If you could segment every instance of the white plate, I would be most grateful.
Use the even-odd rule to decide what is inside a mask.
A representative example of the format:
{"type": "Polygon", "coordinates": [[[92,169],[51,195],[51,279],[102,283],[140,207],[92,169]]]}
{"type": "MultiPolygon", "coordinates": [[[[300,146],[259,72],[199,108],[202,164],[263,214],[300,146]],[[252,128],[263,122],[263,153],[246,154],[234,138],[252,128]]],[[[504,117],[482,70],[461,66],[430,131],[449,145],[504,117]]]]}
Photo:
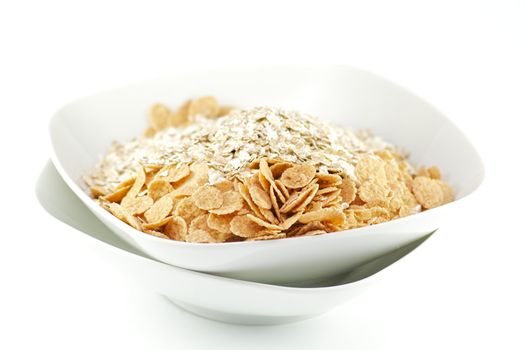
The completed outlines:
{"type": "Polygon", "coordinates": [[[72,232],[85,233],[81,239],[94,246],[108,259],[144,286],[151,286],[153,290],[167,298],[177,305],[195,314],[220,321],[245,324],[273,324],[297,321],[321,314],[351,299],[368,288],[380,276],[387,272],[371,276],[404,256],[425,240],[423,238],[345,274],[319,283],[318,287],[303,288],[261,284],[220,277],[178,268],[150,259],[116,236],[101,223],[94,215],[89,212],[62,180],[51,163],[48,163],[39,178],[36,189],[37,197],[44,208],[52,215],[64,223],[73,227],[72,232]]]}
{"type": "Polygon", "coordinates": [[[459,200],[473,192],[482,182],[484,171],[480,158],[468,140],[451,122],[432,106],[399,86],[371,74],[348,67],[273,66],[269,67],[235,68],[183,74],[169,78],[140,83],[100,93],[71,103],[59,110],[52,119],[50,128],[53,151],[52,160],[67,184],[95,215],[120,237],[153,258],[180,267],[253,281],[286,283],[319,279],[329,275],[341,273],[434,231],[452,209],[463,210],[459,200]],[[137,231],[118,220],[91,200],[81,187],[81,176],[89,170],[114,140],[125,141],[140,135],[146,126],[146,111],[153,102],[162,101],[175,106],[187,98],[211,93],[223,103],[243,107],[258,105],[269,105],[301,110],[338,124],[359,128],[369,128],[390,142],[403,147],[411,153],[411,160],[424,165],[436,164],[443,170],[446,179],[454,188],[457,200],[453,203],[412,216],[372,226],[325,235],[258,242],[240,242],[225,244],[194,244],[160,239],[137,231]]]}

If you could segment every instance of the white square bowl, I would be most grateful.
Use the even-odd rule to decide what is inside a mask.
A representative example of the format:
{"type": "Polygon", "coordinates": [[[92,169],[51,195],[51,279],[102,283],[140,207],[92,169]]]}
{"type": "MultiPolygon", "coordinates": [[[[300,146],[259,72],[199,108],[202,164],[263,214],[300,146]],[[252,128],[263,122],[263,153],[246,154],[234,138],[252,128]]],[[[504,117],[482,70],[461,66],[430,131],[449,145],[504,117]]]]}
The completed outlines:
{"type": "Polygon", "coordinates": [[[343,66],[259,66],[186,73],[168,78],[140,83],[104,92],[72,102],[59,110],[51,120],[50,131],[53,151],[52,160],[65,182],[93,213],[116,234],[151,257],[175,266],[246,280],[275,283],[293,283],[324,278],[342,273],[435,231],[450,212],[463,203],[462,199],[477,189],[484,178],[484,168],[481,160],[471,144],[459,129],[436,109],[420,98],[393,83],[367,72],[343,66]],[[118,220],[95,203],[86,193],[81,180],[82,175],[89,171],[114,140],[127,141],[141,134],[145,128],[148,106],[159,101],[175,106],[188,98],[207,94],[214,95],[223,103],[240,107],[263,105],[277,106],[303,111],[333,123],[357,129],[367,128],[392,143],[410,152],[412,162],[424,165],[436,164],[442,169],[445,178],[454,188],[456,200],[450,204],[407,217],[372,226],[312,237],[302,237],[271,241],[200,244],[165,240],[139,232],[118,220]]]}

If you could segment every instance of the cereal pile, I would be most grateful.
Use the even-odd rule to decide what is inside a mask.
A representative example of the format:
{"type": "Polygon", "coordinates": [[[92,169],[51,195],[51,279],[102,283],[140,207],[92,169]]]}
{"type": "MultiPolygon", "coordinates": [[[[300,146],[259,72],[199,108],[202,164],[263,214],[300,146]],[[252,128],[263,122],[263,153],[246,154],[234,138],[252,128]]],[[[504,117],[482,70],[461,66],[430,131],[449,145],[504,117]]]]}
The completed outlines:
{"type": "Polygon", "coordinates": [[[201,243],[262,240],[321,234],[384,222],[438,206],[455,199],[450,186],[441,179],[441,173],[437,167],[413,169],[402,154],[386,143],[368,133],[354,133],[349,130],[333,127],[307,115],[273,108],[257,108],[239,111],[219,106],[213,97],[204,97],[187,102],[174,112],[159,103],[150,110],[150,126],[144,137],[123,145],[115,144],[86,180],[99,204],[125,223],[148,234],[168,239],[201,243]]]}

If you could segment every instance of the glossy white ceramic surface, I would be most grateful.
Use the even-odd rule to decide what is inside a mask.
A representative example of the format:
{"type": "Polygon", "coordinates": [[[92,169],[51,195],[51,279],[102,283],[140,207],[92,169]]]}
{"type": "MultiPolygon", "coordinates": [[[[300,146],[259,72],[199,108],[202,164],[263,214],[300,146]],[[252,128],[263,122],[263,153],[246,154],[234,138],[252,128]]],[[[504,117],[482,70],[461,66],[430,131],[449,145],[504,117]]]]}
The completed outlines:
{"type": "Polygon", "coordinates": [[[52,159],[57,169],[68,185],[89,209],[118,236],[151,257],[175,266],[247,280],[280,283],[297,283],[316,280],[342,273],[415,240],[438,228],[454,208],[462,206],[462,199],[474,191],[482,182],[484,170],[479,156],[465,136],[442,114],[423,100],[395,84],[371,74],[348,67],[266,66],[247,68],[236,68],[183,74],[164,79],[140,83],[104,92],[72,102],[58,111],[51,121],[50,130],[53,149],[52,159]],[[126,141],[141,134],[146,126],[146,111],[153,102],[162,101],[174,107],[186,98],[205,94],[215,95],[222,103],[243,107],[258,105],[270,105],[301,110],[337,124],[359,129],[366,128],[410,152],[412,161],[425,165],[437,164],[443,171],[445,178],[454,188],[457,200],[450,204],[412,216],[369,227],[319,236],[257,242],[240,242],[225,244],[194,244],[164,240],[136,231],[118,220],[94,203],[81,187],[81,176],[91,168],[113,140],[126,141]]]}

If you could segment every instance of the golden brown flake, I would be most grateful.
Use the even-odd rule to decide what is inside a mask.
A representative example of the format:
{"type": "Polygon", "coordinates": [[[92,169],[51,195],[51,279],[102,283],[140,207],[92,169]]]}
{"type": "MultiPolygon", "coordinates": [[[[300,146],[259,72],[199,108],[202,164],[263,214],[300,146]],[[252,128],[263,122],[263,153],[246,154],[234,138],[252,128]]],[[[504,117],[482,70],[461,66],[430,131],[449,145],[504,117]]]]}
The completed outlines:
{"type": "Polygon", "coordinates": [[[166,196],[160,199],[153,204],[144,214],[145,219],[149,223],[154,223],[159,222],[169,215],[172,211],[173,207],[173,201],[170,197],[166,196]]]}
{"type": "Polygon", "coordinates": [[[291,226],[295,224],[303,214],[304,213],[303,211],[299,211],[285,220],[280,226],[281,226],[282,230],[288,230],[291,226]]]}
{"type": "Polygon", "coordinates": [[[311,201],[314,197],[318,189],[318,185],[315,184],[311,186],[304,188],[301,192],[297,192],[290,196],[289,198],[280,209],[280,213],[287,213],[291,211],[296,208],[300,208],[297,210],[301,210],[307,206],[311,201]]]}
{"type": "Polygon", "coordinates": [[[282,217],[275,193],[275,189],[272,187],[270,189],[270,197],[272,205],[273,210],[278,220],[278,221],[282,221],[282,217]]]}
{"type": "Polygon", "coordinates": [[[238,187],[239,193],[241,196],[249,206],[252,211],[258,216],[262,218],[264,218],[263,217],[257,205],[255,204],[250,195],[248,187],[244,184],[239,182],[238,187]]]}
{"type": "Polygon", "coordinates": [[[271,185],[271,184],[260,171],[258,174],[259,186],[260,184],[261,188],[266,192],[269,192],[271,185]]]}
{"type": "Polygon", "coordinates": [[[389,214],[388,210],[382,207],[375,206],[377,207],[366,208],[368,207],[355,208],[353,211],[355,218],[358,222],[367,223],[376,217],[385,217],[389,216],[389,214]]]}
{"type": "Polygon", "coordinates": [[[153,127],[149,127],[144,131],[143,136],[146,138],[153,138],[156,133],[156,129],[153,128],[153,127]]]}
{"type": "Polygon", "coordinates": [[[278,225],[272,224],[255,216],[251,214],[247,214],[246,217],[248,218],[259,225],[268,229],[275,230],[282,230],[282,227],[278,225]]]}
{"type": "Polygon", "coordinates": [[[350,204],[355,200],[357,189],[356,191],[356,186],[354,182],[348,177],[347,177],[342,180],[342,183],[340,187],[342,191],[341,190],[341,195],[345,203],[350,204]]]}
{"type": "Polygon", "coordinates": [[[213,229],[209,227],[208,233],[213,239],[215,243],[225,242],[230,240],[231,238],[236,237],[230,232],[221,232],[213,229]]]}
{"type": "Polygon", "coordinates": [[[318,190],[316,194],[318,196],[322,195],[326,195],[335,191],[339,190],[339,188],[337,187],[326,187],[318,190]]]}
{"type": "Polygon", "coordinates": [[[303,236],[312,236],[319,235],[327,233],[325,230],[319,229],[320,230],[315,230],[309,231],[304,233],[303,236]]]}
{"type": "Polygon", "coordinates": [[[121,202],[123,204],[127,203],[125,202],[134,198],[138,195],[146,181],[146,176],[143,168],[142,167],[138,167],[136,171],[136,177],[134,182],[132,186],[127,193],[123,198],[121,202]]]}
{"type": "Polygon", "coordinates": [[[316,172],[316,168],[310,164],[299,164],[301,165],[296,165],[285,170],[282,174],[280,178],[281,182],[287,187],[293,189],[298,189],[308,185],[315,176],[316,172]]]}
{"type": "Polygon", "coordinates": [[[313,184],[305,190],[306,194],[302,194],[299,196],[301,200],[302,199],[300,203],[296,204],[294,208],[293,207],[293,212],[295,212],[304,211],[308,206],[314,199],[317,193],[318,189],[318,184],[313,184]]]}
{"type": "Polygon", "coordinates": [[[207,221],[207,225],[211,228],[220,232],[227,233],[231,232],[230,231],[230,221],[234,218],[235,214],[219,215],[211,213],[208,216],[207,221]]]}
{"type": "Polygon", "coordinates": [[[251,186],[249,189],[249,193],[254,203],[260,207],[266,209],[271,209],[272,205],[271,200],[268,194],[263,190],[259,187],[255,186],[251,186]]]}
{"type": "Polygon", "coordinates": [[[230,238],[231,235],[230,232],[221,232],[212,228],[208,225],[208,221],[209,215],[205,214],[197,217],[192,221],[189,228],[189,232],[187,238],[187,242],[189,239],[193,242],[208,243],[222,242],[230,238]],[[203,232],[208,233],[204,236],[203,232]]]}
{"type": "Polygon", "coordinates": [[[402,206],[401,206],[398,213],[400,217],[403,217],[411,215],[413,212],[412,208],[408,206],[404,205],[402,206]]]}
{"type": "Polygon", "coordinates": [[[146,229],[152,230],[160,228],[168,224],[172,219],[172,217],[166,217],[156,222],[152,222],[143,224],[143,228],[146,229]]]}
{"type": "Polygon", "coordinates": [[[360,199],[367,203],[372,202],[382,201],[386,199],[389,193],[389,188],[380,183],[376,182],[372,180],[368,180],[361,184],[358,190],[360,199]]]}
{"type": "Polygon", "coordinates": [[[170,182],[163,180],[152,180],[148,186],[148,195],[155,201],[167,194],[173,191],[174,189],[170,183],[170,182]]]}
{"type": "Polygon", "coordinates": [[[202,214],[192,220],[190,224],[189,231],[190,232],[197,229],[208,231],[209,228],[207,223],[208,215],[209,214],[202,214]]]}
{"type": "Polygon", "coordinates": [[[176,185],[175,184],[176,190],[175,196],[179,197],[182,196],[189,196],[193,195],[195,191],[197,191],[200,186],[205,185],[208,181],[208,166],[203,163],[193,163],[190,167],[190,175],[185,178],[176,185]]]}
{"type": "Polygon", "coordinates": [[[432,166],[432,167],[427,168],[428,176],[433,179],[440,180],[442,176],[441,173],[440,169],[436,166],[432,166]]]}
{"type": "Polygon", "coordinates": [[[438,180],[442,190],[443,194],[443,199],[442,204],[445,204],[453,201],[455,197],[452,188],[446,182],[439,180],[438,180]]]}
{"type": "Polygon", "coordinates": [[[205,117],[212,118],[217,117],[219,112],[220,108],[217,101],[214,97],[210,96],[206,96],[195,99],[197,100],[192,101],[189,107],[188,112],[189,115],[192,116],[200,115],[205,117]]]}
{"type": "Polygon", "coordinates": [[[178,202],[174,210],[174,215],[180,216],[185,220],[188,225],[190,225],[191,221],[198,216],[204,214],[205,212],[196,206],[193,201],[190,197],[185,197],[178,202]]]}
{"type": "Polygon", "coordinates": [[[226,191],[222,194],[223,202],[220,208],[210,210],[211,213],[219,215],[225,215],[230,214],[242,209],[243,205],[243,199],[238,192],[233,190],[226,191]]]}
{"type": "Polygon", "coordinates": [[[345,219],[344,213],[340,210],[336,208],[324,208],[319,210],[306,213],[302,215],[299,219],[299,223],[308,223],[314,221],[320,221],[322,222],[327,221],[337,225],[344,223],[345,219]]]}
{"type": "Polygon", "coordinates": [[[186,238],[186,241],[192,243],[214,243],[217,241],[211,235],[208,231],[200,229],[190,230],[186,238]]]}
{"type": "Polygon", "coordinates": [[[123,181],[116,186],[115,189],[116,190],[127,187],[131,187],[134,183],[135,182],[135,178],[130,178],[128,179],[123,181]]]}
{"type": "Polygon", "coordinates": [[[358,162],[355,168],[355,174],[357,178],[361,183],[373,178],[380,182],[385,177],[384,163],[382,159],[373,157],[365,157],[358,162]]]}
{"type": "Polygon", "coordinates": [[[341,190],[339,189],[323,196],[324,198],[319,199],[319,201],[321,201],[323,205],[323,207],[330,206],[333,204],[337,204],[342,202],[342,197],[340,196],[341,190]]]}
{"type": "Polygon", "coordinates": [[[172,112],[168,117],[168,125],[172,127],[181,127],[187,124],[188,122],[188,117],[176,111],[177,112],[172,112]]]}
{"type": "Polygon", "coordinates": [[[169,166],[160,170],[160,173],[166,173],[166,175],[159,176],[159,178],[168,182],[173,183],[177,183],[185,178],[190,175],[190,168],[187,164],[181,163],[183,164],[173,165],[169,166]]]}
{"type": "Polygon", "coordinates": [[[438,180],[432,179],[422,176],[417,176],[413,181],[412,190],[418,203],[424,207],[428,209],[436,207],[442,204],[444,199],[444,195],[443,188],[438,180]]]}
{"type": "Polygon", "coordinates": [[[262,226],[256,223],[250,219],[246,214],[242,216],[236,216],[231,220],[230,225],[230,231],[234,234],[240,237],[249,238],[255,237],[261,235],[262,232],[265,232],[262,227],[262,226]]]}
{"type": "Polygon", "coordinates": [[[286,186],[279,180],[275,180],[275,184],[277,189],[280,190],[281,194],[282,194],[284,199],[282,202],[283,202],[289,198],[290,197],[290,193],[286,186]]]}
{"type": "Polygon", "coordinates": [[[128,224],[134,228],[138,230],[142,230],[142,228],[141,224],[137,218],[133,216],[125,209],[120,205],[116,203],[110,203],[109,208],[109,209],[111,213],[122,221],[128,224]]]}
{"type": "Polygon", "coordinates": [[[280,221],[274,214],[272,210],[267,209],[259,208],[261,213],[265,220],[273,224],[279,224],[280,222],[280,221]]]}
{"type": "Polygon", "coordinates": [[[209,210],[216,209],[221,207],[223,203],[223,199],[222,192],[214,186],[209,185],[205,185],[201,187],[194,193],[193,192],[192,199],[197,207],[204,210],[209,210]]]}
{"type": "Polygon", "coordinates": [[[220,106],[218,113],[218,117],[224,116],[229,114],[230,112],[234,110],[234,108],[230,106],[220,106]]]}
{"type": "Polygon", "coordinates": [[[220,190],[221,192],[225,192],[234,190],[234,185],[232,181],[224,180],[214,184],[213,186],[220,190]]]}
{"type": "Polygon", "coordinates": [[[126,195],[128,193],[132,186],[128,186],[119,189],[112,193],[106,195],[101,198],[105,200],[105,201],[112,202],[121,202],[126,195]]]}
{"type": "Polygon", "coordinates": [[[306,224],[307,225],[299,226],[297,233],[296,231],[294,235],[301,236],[308,232],[319,230],[325,230],[326,227],[322,222],[318,221],[313,221],[306,224]]]}
{"type": "Polygon", "coordinates": [[[187,226],[186,222],[182,217],[178,216],[173,216],[166,226],[164,230],[164,234],[166,234],[169,238],[173,240],[184,241],[186,240],[187,232],[187,226]]]}
{"type": "Polygon", "coordinates": [[[149,115],[152,128],[158,131],[163,129],[167,127],[168,119],[170,111],[165,105],[159,103],[153,105],[150,109],[149,115]]]}
{"type": "Polygon", "coordinates": [[[339,175],[333,174],[317,174],[316,177],[318,179],[318,183],[321,188],[328,187],[332,187],[341,185],[342,181],[342,179],[339,175]]]}
{"type": "Polygon", "coordinates": [[[180,106],[177,111],[170,113],[168,117],[168,125],[172,127],[181,127],[185,125],[189,122],[189,108],[191,104],[192,100],[188,100],[180,106]]]}
{"type": "Polygon", "coordinates": [[[285,170],[294,166],[295,165],[289,162],[281,162],[279,163],[273,164],[270,168],[272,174],[275,179],[280,178],[283,173],[285,170]]]}
{"type": "Polygon", "coordinates": [[[143,196],[141,197],[137,197],[128,201],[127,203],[122,206],[131,214],[134,215],[138,215],[142,214],[147,210],[153,205],[154,201],[151,197],[147,196],[143,196]]]}
{"type": "Polygon", "coordinates": [[[105,189],[99,186],[91,186],[90,188],[90,192],[93,197],[96,198],[101,197],[106,195],[106,193],[105,189]]]}

